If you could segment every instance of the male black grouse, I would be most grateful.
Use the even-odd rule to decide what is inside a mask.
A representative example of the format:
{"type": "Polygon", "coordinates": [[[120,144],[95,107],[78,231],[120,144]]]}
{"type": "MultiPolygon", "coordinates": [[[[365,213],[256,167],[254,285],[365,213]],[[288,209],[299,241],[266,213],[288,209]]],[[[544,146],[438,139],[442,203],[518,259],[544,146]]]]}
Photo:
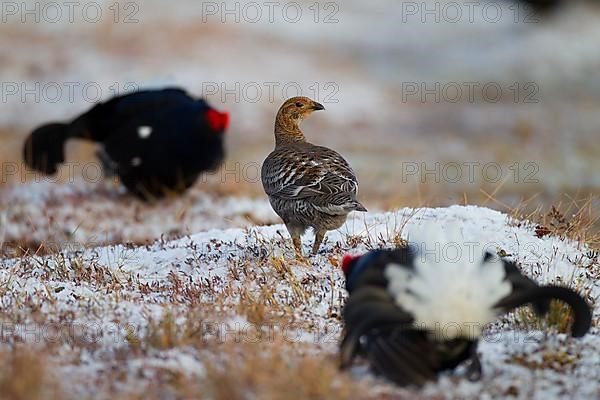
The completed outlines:
{"type": "Polygon", "coordinates": [[[183,90],[176,88],[168,88],[160,90],[146,90],[115,97],[103,103],[98,104],[69,123],[53,123],[44,125],[34,130],[24,144],[24,159],[29,167],[47,174],[54,174],[60,164],[64,162],[64,146],[66,141],[72,138],[86,139],[99,143],[98,155],[107,174],[117,174],[129,191],[146,200],[159,198],[169,193],[181,193],[193,184],[201,172],[214,169],[219,166],[224,158],[224,132],[228,125],[228,114],[211,108],[205,100],[192,98],[183,90]]]}
{"type": "Polygon", "coordinates": [[[476,380],[481,377],[481,366],[477,353],[477,344],[484,326],[510,310],[529,303],[539,316],[548,312],[550,299],[562,300],[572,308],[574,316],[572,336],[581,337],[589,330],[592,316],[590,308],[584,299],[572,290],[552,285],[540,286],[522,274],[515,264],[487,253],[473,251],[474,246],[459,246],[461,256],[447,261],[432,249],[439,242],[442,248],[457,238],[445,238],[429,233],[427,243],[431,248],[421,251],[416,247],[372,251],[362,256],[345,256],[342,261],[349,297],[343,311],[345,333],[340,348],[341,368],[349,367],[357,354],[366,357],[375,372],[400,385],[421,385],[436,378],[439,372],[452,369],[468,359],[466,374],[469,379],[476,380]]]}

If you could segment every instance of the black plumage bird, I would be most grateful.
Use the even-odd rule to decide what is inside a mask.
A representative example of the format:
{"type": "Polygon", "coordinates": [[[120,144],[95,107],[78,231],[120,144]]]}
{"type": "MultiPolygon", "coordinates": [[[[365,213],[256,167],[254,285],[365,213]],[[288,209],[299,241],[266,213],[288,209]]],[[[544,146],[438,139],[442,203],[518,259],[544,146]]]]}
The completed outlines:
{"type": "MultiPolygon", "coordinates": [[[[555,15],[559,15],[560,13],[565,11],[569,8],[575,7],[583,5],[590,6],[599,6],[599,0],[511,0],[511,2],[515,1],[520,4],[524,4],[524,8],[530,8],[531,12],[521,14],[530,22],[534,21],[538,15],[543,17],[555,15]]],[[[520,7],[517,11],[521,11],[520,7]]]]}
{"type": "Polygon", "coordinates": [[[160,90],[146,90],[120,96],[98,104],[69,123],[53,123],[44,125],[34,130],[24,144],[24,159],[29,167],[47,174],[55,174],[58,166],[65,161],[64,152],[65,141],[74,138],[87,139],[101,144],[98,154],[107,174],[117,174],[129,191],[147,200],[161,197],[172,192],[179,193],[184,191],[194,183],[201,172],[214,169],[220,165],[225,156],[224,133],[228,125],[228,114],[211,108],[204,99],[195,99],[181,89],[169,88],[160,90]]]}
{"type": "MultiPolygon", "coordinates": [[[[467,377],[475,381],[481,376],[481,366],[477,353],[477,344],[484,326],[510,310],[530,303],[538,316],[547,313],[551,299],[561,300],[571,307],[575,316],[572,328],[573,337],[581,337],[589,330],[592,316],[590,308],[584,299],[573,290],[556,286],[540,286],[522,274],[515,264],[487,253],[470,260],[463,257],[457,262],[446,262],[430,252],[419,252],[414,246],[392,250],[376,250],[361,256],[345,256],[342,261],[349,297],[343,311],[345,333],[340,348],[341,368],[349,367],[356,355],[365,356],[375,372],[400,385],[421,385],[436,378],[439,372],[453,369],[468,360],[467,377]]],[[[468,247],[462,247],[462,254],[470,253],[468,247]]],[[[436,241],[427,241],[433,245],[436,241]]]]}
{"type": "Polygon", "coordinates": [[[519,0],[520,2],[525,4],[536,12],[543,14],[546,14],[554,11],[559,8],[565,4],[565,0],[519,0]]]}

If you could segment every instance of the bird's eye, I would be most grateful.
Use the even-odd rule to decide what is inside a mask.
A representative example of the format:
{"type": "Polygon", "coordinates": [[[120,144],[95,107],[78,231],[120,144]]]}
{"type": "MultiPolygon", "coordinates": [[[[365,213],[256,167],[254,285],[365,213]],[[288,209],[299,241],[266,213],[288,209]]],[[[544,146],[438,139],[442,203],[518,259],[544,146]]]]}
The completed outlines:
{"type": "Polygon", "coordinates": [[[303,107],[303,103],[301,102],[297,102],[295,103],[296,107],[300,107],[299,108],[303,107]]]}

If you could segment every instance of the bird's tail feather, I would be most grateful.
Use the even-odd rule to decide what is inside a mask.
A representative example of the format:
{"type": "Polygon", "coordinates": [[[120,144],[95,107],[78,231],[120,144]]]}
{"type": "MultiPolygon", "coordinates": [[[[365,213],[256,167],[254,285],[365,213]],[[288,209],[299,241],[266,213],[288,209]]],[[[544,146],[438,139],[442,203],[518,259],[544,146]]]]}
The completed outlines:
{"type": "Polygon", "coordinates": [[[590,307],[582,296],[573,290],[563,287],[549,285],[547,286],[542,286],[528,290],[516,293],[505,298],[496,304],[496,307],[504,309],[508,311],[521,306],[532,303],[535,304],[545,300],[550,300],[554,299],[563,301],[571,307],[574,315],[574,321],[572,327],[572,336],[576,337],[580,337],[586,334],[590,328],[592,319],[592,315],[590,307]]]}
{"type": "Polygon", "coordinates": [[[23,149],[23,155],[25,163],[31,168],[46,174],[54,174],[60,164],[64,162],[64,146],[68,136],[68,124],[60,123],[51,123],[39,127],[30,134],[25,143],[23,149]]]}
{"type": "Polygon", "coordinates": [[[389,379],[402,386],[413,385],[421,386],[429,380],[435,379],[436,375],[436,367],[427,356],[430,354],[430,345],[425,338],[421,336],[418,332],[411,331],[401,332],[383,333],[374,337],[369,342],[369,346],[368,357],[375,370],[389,379]]]}
{"type": "Polygon", "coordinates": [[[374,328],[390,327],[391,326],[401,329],[410,327],[412,320],[410,316],[400,310],[393,302],[388,294],[382,289],[368,287],[357,292],[349,299],[344,308],[344,319],[346,327],[346,332],[340,346],[340,364],[341,368],[347,368],[358,351],[360,337],[374,328]]]}

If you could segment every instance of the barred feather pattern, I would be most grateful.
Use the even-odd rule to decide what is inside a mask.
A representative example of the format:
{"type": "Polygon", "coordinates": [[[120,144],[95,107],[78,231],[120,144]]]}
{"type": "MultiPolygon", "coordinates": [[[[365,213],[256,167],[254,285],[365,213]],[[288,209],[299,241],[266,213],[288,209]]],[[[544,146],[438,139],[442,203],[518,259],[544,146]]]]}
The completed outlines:
{"type": "Polygon", "coordinates": [[[310,227],[329,230],[338,228],[344,223],[348,213],[355,210],[360,211],[365,209],[356,199],[358,184],[354,171],[343,157],[331,149],[306,142],[300,142],[277,148],[264,161],[261,174],[263,186],[276,213],[288,224],[300,225],[306,228],[310,227]]]}

